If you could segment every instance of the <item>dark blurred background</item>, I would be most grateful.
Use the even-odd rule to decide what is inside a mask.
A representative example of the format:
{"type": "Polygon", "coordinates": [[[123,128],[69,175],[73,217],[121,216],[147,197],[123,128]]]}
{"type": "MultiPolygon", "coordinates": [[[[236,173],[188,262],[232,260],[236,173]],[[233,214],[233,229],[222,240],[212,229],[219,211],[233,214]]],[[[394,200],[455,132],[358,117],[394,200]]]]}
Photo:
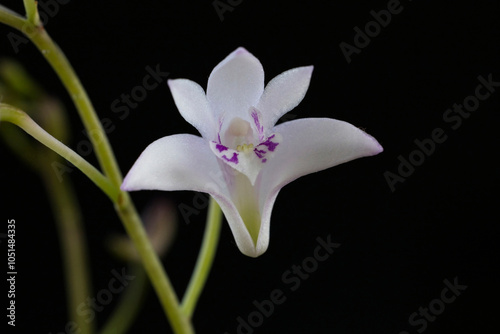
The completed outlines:
{"type": "MultiPolygon", "coordinates": [[[[269,300],[272,291],[279,289],[287,299],[259,324],[239,333],[488,333],[498,329],[499,296],[498,239],[498,177],[500,67],[499,63],[500,5],[498,1],[441,2],[404,0],[361,3],[354,1],[267,2],[239,1],[69,1],[41,0],[49,17],[45,27],[71,61],[102,119],[110,119],[115,129],[108,135],[124,175],[148,143],[166,135],[197,132],[178,113],[165,81],[127,112],[113,112],[112,103],[143,82],[148,66],[169,73],[169,78],[190,78],[205,87],[212,68],[238,46],[244,46],[263,63],[267,80],[292,67],[315,65],[309,92],[301,103],[287,118],[332,117],[362,127],[383,145],[384,152],[299,179],[281,190],[272,215],[270,248],[256,260],[240,254],[225,222],[215,263],[193,319],[198,333],[238,333],[239,317],[246,320],[257,309],[253,301],[269,300]],[[313,255],[319,239],[329,238],[341,246],[305,278],[292,274],[299,287],[284,280],[283,275],[313,255]],[[489,95],[466,118],[447,111],[455,104],[473,103],[480,76],[493,82],[489,95]],[[394,12],[384,26],[369,24],[369,42],[357,33],[389,7],[394,12]],[[434,129],[442,129],[441,142],[426,156],[414,141],[430,142],[434,129]],[[400,163],[411,158],[418,166],[397,177],[400,163]],[[460,284],[453,302],[445,303],[453,294],[446,285],[460,284]]],[[[1,217],[3,234],[7,219],[16,219],[17,273],[17,333],[64,333],[67,321],[61,255],[53,216],[41,180],[0,142],[2,186],[1,217]]],[[[108,199],[77,170],[68,175],[77,190],[87,230],[94,292],[107,287],[113,272],[125,266],[106,251],[108,236],[125,232],[108,199]]],[[[48,93],[64,101],[71,123],[71,148],[86,138],[75,109],[59,80],[35,47],[28,43],[13,46],[7,35],[14,30],[2,25],[0,29],[0,56],[19,60],[48,93]]],[[[202,240],[206,209],[184,221],[180,212],[177,239],[163,262],[180,296],[186,287],[202,240]]],[[[170,332],[170,328],[152,290],[130,333],[170,332]]],[[[193,192],[139,192],[131,195],[140,211],[156,198],[166,198],[178,206],[193,206],[193,192]]],[[[118,301],[117,297],[96,316],[101,326],[118,301]]],[[[23,14],[22,1],[0,1],[5,5],[23,14]]],[[[93,154],[85,157],[96,165],[93,154]]]]}

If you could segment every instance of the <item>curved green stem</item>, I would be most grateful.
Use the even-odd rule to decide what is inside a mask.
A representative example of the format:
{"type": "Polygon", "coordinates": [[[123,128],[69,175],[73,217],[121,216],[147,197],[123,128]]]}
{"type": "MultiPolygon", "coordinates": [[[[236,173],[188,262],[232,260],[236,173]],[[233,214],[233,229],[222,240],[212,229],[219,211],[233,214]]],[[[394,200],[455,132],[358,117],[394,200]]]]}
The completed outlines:
{"type": "Polygon", "coordinates": [[[101,174],[98,170],[79,155],[48,133],[37,124],[24,112],[8,105],[0,103],[0,121],[6,121],[17,125],[41,143],[49,148],[70,162],[79,169],[86,175],[113,200],[117,199],[119,194],[117,190],[104,175],[101,174]]]}
{"type": "Polygon", "coordinates": [[[118,189],[122,182],[122,176],[117,163],[112,149],[101,123],[87,94],[74,70],[64,54],[54,42],[42,27],[36,26],[36,33],[27,35],[35,45],[41,51],[43,55],[57,74],[71,97],[80,115],[95,150],[98,161],[104,173],[118,189]]]}
{"type": "MultiPolygon", "coordinates": [[[[33,145],[26,136],[13,128],[6,129],[2,128],[1,135],[13,152],[36,172],[40,174],[41,178],[45,185],[47,195],[54,214],[61,247],[67,294],[68,315],[70,320],[74,322],[82,334],[90,334],[94,333],[95,322],[89,322],[77,312],[79,305],[92,295],[87,252],[87,248],[81,214],[70,180],[60,183],[50,163],[63,160],[54,152],[48,151],[40,145],[33,145]]],[[[4,113],[0,104],[0,120],[4,113]]]]}
{"type": "Polygon", "coordinates": [[[23,32],[34,44],[38,48],[54,70],[67,90],[77,109],[87,131],[96,153],[99,163],[103,170],[105,175],[109,177],[112,183],[117,187],[121,186],[122,177],[111,148],[108,139],[96,114],[93,106],[87,94],[73,68],[64,54],[47,33],[37,18],[38,13],[33,5],[34,0],[25,0],[26,9],[28,16],[28,20],[16,13],[9,10],[2,6],[0,8],[0,21],[23,32]]]}
{"type": "Polygon", "coordinates": [[[185,315],[191,318],[197,302],[205,284],[212,266],[218,244],[222,219],[222,213],[220,208],[216,201],[211,197],[204,237],[195,268],[182,302],[182,310],[185,315]]]}
{"type": "Polygon", "coordinates": [[[11,10],[1,5],[0,6],[0,22],[1,22],[7,25],[15,28],[21,31],[24,29],[26,21],[25,18],[11,10]]]}

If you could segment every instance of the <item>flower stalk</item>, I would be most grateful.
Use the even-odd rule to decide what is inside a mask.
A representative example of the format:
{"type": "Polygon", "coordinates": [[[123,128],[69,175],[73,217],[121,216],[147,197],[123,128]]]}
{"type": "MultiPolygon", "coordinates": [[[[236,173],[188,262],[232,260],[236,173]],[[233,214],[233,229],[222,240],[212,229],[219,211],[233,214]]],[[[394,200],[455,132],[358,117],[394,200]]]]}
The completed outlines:
{"type": "Polygon", "coordinates": [[[110,179],[114,186],[118,187],[121,185],[122,177],[111,147],[102,125],[88,96],[73,68],[64,54],[47,33],[44,28],[40,26],[36,26],[37,32],[29,36],[31,40],[40,51],[55,71],[67,90],[77,109],[87,131],[94,148],[100,165],[105,175],[110,179]]]}
{"type": "Polygon", "coordinates": [[[208,212],[207,223],[205,230],[204,237],[195,269],[190,281],[182,302],[182,311],[187,317],[191,318],[200,295],[202,291],[213,263],[219,239],[222,219],[222,213],[220,208],[216,201],[212,198],[210,198],[210,203],[208,212]]]}
{"type": "Polygon", "coordinates": [[[71,149],[55,138],[48,133],[37,124],[24,112],[6,104],[0,104],[0,121],[4,121],[9,122],[18,126],[41,143],[49,148],[73,164],[92,180],[106,195],[114,201],[118,198],[118,191],[102,173],[71,149]]]}

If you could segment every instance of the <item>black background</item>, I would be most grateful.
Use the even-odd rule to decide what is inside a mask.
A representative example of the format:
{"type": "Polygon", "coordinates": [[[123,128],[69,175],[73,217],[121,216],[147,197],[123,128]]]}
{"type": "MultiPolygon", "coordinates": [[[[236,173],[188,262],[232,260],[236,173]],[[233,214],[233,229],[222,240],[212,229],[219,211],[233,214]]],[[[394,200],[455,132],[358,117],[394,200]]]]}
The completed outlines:
{"type": "MultiPolygon", "coordinates": [[[[220,18],[210,1],[74,1],[60,6],[45,27],[68,56],[94,103],[100,118],[109,118],[117,128],[108,135],[123,173],[127,171],[145,147],[157,138],[178,133],[197,133],[178,113],[165,83],[152,91],[123,120],[110,109],[113,101],[143,82],[147,66],[159,66],[173,78],[189,78],[204,86],[213,67],[233,50],[242,45],[263,62],[267,81],[290,67],[315,65],[309,92],[290,118],[329,117],[344,120],[363,128],[380,141],[386,151],[377,156],[362,159],[296,180],[281,191],[273,210],[269,251],[256,260],[240,254],[225,223],[214,266],[192,321],[199,333],[237,333],[237,317],[245,318],[256,309],[252,302],[266,300],[274,289],[281,289],[287,298],[254,332],[264,333],[415,333],[424,327],[409,325],[408,317],[440,296],[446,279],[468,286],[466,290],[425,328],[425,333],[490,333],[498,328],[499,297],[498,242],[498,154],[499,88],[455,130],[442,118],[446,110],[475,92],[479,75],[499,81],[499,1],[442,2],[402,0],[402,11],[348,63],[339,46],[342,41],[353,45],[356,25],[361,28],[374,18],[369,13],[387,8],[387,0],[360,4],[353,1],[269,2],[242,1],[220,18]],[[400,155],[406,158],[417,149],[413,140],[430,138],[433,129],[442,128],[448,138],[392,192],[383,174],[387,171],[397,173],[400,155]],[[282,279],[283,273],[313,254],[318,238],[330,237],[342,246],[294,291],[282,279]]],[[[18,333],[60,333],[67,322],[59,243],[43,185],[37,177],[0,143],[2,185],[1,217],[17,221],[17,328],[18,333]]],[[[95,292],[107,286],[113,270],[124,266],[107,252],[105,244],[110,234],[125,233],[107,198],[78,171],[70,175],[84,212],[95,292]]],[[[20,45],[17,54],[6,36],[12,29],[0,26],[0,55],[18,59],[50,94],[62,99],[70,116],[73,148],[86,137],[71,101],[51,69],[33,45],[20,45]]],[[[179,294],[185,290],[201,241],[206,210],[190,219],[189,225],[180,218],[177,239],[164,263],[179,294]]],[[[130,333],[169,332],[169,326],[152,291],[130,333]]],[[[170,199],[176,205],[192,205],[194,192],[140,192],[132,194],[139,210],[158,197],[170,199]]],[[[115,300],[97,315],[100,326],[116,305],[115,300]]],[[[1,2],[22,13],[22,1],[1,2]]],[[[96,165],[94,156],[86,157],[96,165]]]]}

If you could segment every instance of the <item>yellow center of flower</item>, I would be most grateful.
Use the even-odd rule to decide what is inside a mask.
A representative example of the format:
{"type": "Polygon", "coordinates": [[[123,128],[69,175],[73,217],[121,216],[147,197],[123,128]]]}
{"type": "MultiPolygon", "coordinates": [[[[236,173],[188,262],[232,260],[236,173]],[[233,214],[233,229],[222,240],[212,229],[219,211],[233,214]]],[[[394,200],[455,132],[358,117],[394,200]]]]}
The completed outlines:
{"type": "Polygon", "coordinates": [[[241,152],[243,153],[247,153],[249,151],[253,150],[254,146],[253,144],[241,144],[243,145],[238,145],[236,149],[241,152]]]}

